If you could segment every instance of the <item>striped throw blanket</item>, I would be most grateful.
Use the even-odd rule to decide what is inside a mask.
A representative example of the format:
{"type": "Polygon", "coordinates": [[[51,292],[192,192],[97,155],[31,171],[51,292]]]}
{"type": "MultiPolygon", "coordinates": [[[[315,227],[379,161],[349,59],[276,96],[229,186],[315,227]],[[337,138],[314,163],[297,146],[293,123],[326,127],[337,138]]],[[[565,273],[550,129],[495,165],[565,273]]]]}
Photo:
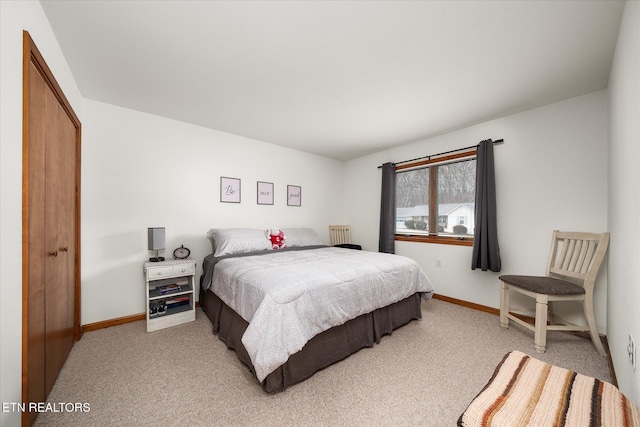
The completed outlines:
{"type": "Polygon", "coordinates": [[[543,362],[518,351],[514,351],[507,354],[498,366],[489,382],[458,419],[458,427],[486,426],[503,427],[529,426],[604,427],[640,427],[640,412],[633,402],[628,399],[612,384],[543,362]]]}

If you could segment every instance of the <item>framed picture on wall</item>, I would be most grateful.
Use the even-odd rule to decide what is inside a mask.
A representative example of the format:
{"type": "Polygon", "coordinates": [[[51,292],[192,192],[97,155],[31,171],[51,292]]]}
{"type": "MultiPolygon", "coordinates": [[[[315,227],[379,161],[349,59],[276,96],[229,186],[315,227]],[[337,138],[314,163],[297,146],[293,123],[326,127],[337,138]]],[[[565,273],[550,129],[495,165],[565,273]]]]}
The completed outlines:
{"type": "Polygon", "coordinates": [[[257,181],[257,204],[264,205],[274,205],[274,184],[269,182],[265,182],[257,181]]]}
{"type": "Polygon", "coordinates": [[[301,206],[301,186],[289,185],[287,187],[287,205],[290,206],[301,206]]]}
{"type": "Polygon", "coordinates": [[[220,180],[220,201],[228,203],[240,203],[241,199],[241,180],[237,178],[221,177],[220,180]]]}

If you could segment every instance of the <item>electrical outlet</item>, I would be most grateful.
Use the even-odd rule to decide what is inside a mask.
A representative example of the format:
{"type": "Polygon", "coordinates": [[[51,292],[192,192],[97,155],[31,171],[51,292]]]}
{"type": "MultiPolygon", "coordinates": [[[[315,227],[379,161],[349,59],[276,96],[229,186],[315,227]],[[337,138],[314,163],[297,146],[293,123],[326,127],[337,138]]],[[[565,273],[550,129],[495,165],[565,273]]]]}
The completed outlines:
{"type": "Polygon", "coordinates": [[[628,345],[627,350],[630,361],[632,365],[635,372],[637,360],[636,353],[636,347],[632,336],[629,333],[628,340],[628,345]]]}
{"type": "Polygon", "coordinates": [[[442,263],[440,259],[436,259],[435,266],[439,268],[440,267],[442,267],[442,263]]]}

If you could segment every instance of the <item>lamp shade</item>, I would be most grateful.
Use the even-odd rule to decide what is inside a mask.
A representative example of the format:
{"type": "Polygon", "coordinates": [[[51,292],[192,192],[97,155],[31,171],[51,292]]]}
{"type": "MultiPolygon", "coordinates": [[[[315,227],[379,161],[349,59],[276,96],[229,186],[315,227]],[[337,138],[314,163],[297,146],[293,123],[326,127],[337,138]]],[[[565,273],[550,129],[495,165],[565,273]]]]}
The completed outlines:
{"type": "Polygon", "coordinates": [[[148,250],[158,250],[165,249],[165,227],[154,227],[152,228],[148,228],[148,250]]]}

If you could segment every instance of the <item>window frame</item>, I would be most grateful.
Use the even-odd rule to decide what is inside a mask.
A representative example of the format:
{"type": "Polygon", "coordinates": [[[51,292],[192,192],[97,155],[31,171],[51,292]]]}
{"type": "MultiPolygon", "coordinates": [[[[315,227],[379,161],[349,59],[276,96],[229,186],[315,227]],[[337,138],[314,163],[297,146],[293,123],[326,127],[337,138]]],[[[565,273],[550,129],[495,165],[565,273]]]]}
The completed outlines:
{"type": "MultiPolygon", "coordinates": [[[[462,161],[475,159],[477,154],[477,147],[471,149],[451,154],[439,156],[432,156],[425,159],[399,164],[395,168],[396,172],[406,169],[413,169],[441,163],[444,164],[454,161],[462,161]]],[[[416,235],[395,233],[395,241],[405,241],[425,243],[431,243],[457,245],[464,246],[473,246],[474,237],[458,237],[431,235],[416,235]]],[[[438,181],[435,177],[437,173],[437,168],[430,168],[429,183],[429,200],[437,200],[437,185],[432,184],[438,181]]],[[[429,230],[437,230],[437,223],[438,219],[437,210],[437,203],[429,203],[429,230]]]]}

